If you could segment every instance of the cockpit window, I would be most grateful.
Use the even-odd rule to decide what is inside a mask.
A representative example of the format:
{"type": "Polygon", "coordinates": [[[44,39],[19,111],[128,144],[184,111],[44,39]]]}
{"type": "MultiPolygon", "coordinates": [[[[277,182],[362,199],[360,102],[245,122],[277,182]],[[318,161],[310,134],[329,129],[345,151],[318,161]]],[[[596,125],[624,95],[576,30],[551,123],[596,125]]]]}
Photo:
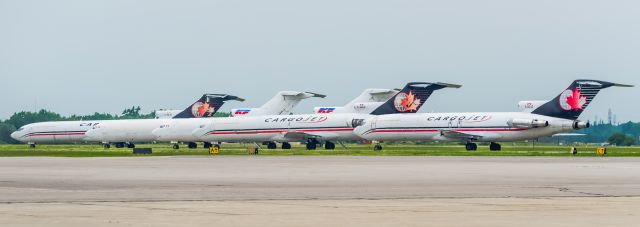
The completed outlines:
{"type": "Polygon", "coordinates": [[[200,125],[199,128],[201,128],[201,129],[206,127],[206,125],[200,125]]]}
{"type": "Polygon", "coordinates": [[[20,127],[20,128],[16,130],[18,131],[23,131],[24,129],[24,127],[20,127]]]}

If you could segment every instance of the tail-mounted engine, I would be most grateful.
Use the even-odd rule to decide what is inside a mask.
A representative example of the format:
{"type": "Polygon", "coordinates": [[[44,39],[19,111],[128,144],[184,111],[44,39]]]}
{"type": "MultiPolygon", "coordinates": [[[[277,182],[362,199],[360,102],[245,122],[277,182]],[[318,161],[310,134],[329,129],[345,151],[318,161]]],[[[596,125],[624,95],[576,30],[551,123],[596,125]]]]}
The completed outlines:
{"type": "Polygon", "coordinates": [[[590,127],[590,123],[589,122],[575,121],[573,124],[573,128],[577,130],[582,129],[588,128],[590,127]]]}
{"type": "Polygon", "coordinates": [[[547,127],[549,126],[549,122],[536,119],[513,119],[508,122],[508,123],[510,127],[514,128],[518,128],[527,129],[534,128],[547,127]]]}

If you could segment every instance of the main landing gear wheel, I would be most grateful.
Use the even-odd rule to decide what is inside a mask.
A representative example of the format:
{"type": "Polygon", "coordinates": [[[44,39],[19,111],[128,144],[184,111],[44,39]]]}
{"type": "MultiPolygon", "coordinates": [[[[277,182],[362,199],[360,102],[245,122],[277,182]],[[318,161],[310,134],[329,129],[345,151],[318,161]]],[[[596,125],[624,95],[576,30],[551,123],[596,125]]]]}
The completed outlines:
{"type": "Polygon", "coordinates": [[[127,146],[127,148],[135,148],[135,144],[131,143],[128,143],[127,146]]]}
{"type": "Polygon", "coordinates": [[[204,146],[203,144],[204,148],[208,149],[212,147],[212,143],[206,142],[204,142],[204,146]]]}
{"type": "Polygon", "coordinates": [[[115,143],[115,147],[118,148],[124,148],[125,146],[125,144],[123,143],[115,143]]]}
{"type": "Polygon", "coordinates": [[[325,144],[325,149],[328,150],[334,150],[335,148],[335,144],[331,142],[327,141],[325,144]]]}
{"type": "Polygon", "coordinates": [[[497,143],[492,142],[489,147],[491,151],[501,151],[501,145],[497,143]]]}
{"type": "Polygon", "coordinates": [[[477,149],[477,144],[473,143],[467,143],[465,146],[466,150],[469,151],[476,151],[477,149]]]}
{"type": "Polygon", "coordinates": [[[317,140],[313,139],[309,139],[307,142],[306,147],[307,150],[316,150],[317,148],[317,144],[318,144],[317,140]]]}
{"type": "Polygon", "coordinates": [[[276,149],[277,149],[277,144],[274,142],[268,142],[267,144],[267,148],[271,150],[276,149]]]}
{"type": "Polygon", "coordinates": [[[103,145],[104,150],[105,149],[109,149],[111,147],[110,144],[106,143],[104,144],[103,145]]]}
{"type": "Polygon", "coordinates": [[[374,151],[381,151],[383,148],[381,144],[376,144],[374,147],[374,151]]]}
{"type": "Polygon", "coordinates": [[[175,143],[177,144],[173,144],[173,149],[178,150],[180,148],[179,144],[175,143]]]}
{"type": "Polygon", "coordinates": [[[189,144],[188,142],[188,147],[189,149],[193,149],[197,148],[197,143],[191,142],[189,144]]]}
{"type": "Polygon", "coordinates": [[[35,143],[33,144],[29,144],[29,147],[32,148],[36,148],[36,144],[35,143]]]}
{"type": "Polygon", "coordinates": [[[291,144],[287,142],[283,142],[285,143],[282,143],[282,148],[283,150],[287,150],[291,149],[291,144]]]}

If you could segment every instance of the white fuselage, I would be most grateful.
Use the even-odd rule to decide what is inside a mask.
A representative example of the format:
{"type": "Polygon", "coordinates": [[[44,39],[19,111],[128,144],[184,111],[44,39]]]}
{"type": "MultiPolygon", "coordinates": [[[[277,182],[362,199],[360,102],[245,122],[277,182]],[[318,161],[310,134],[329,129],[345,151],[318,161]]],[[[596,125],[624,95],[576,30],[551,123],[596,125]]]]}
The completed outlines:
{"type": "Polygon", "coordinates": [[[29,124],[22,127],[12,134],[12,138],[25,143],[72,143],[83,142],[85,137],[86,132],[95,126],[108,121],[59,121],[57,122],[44,122],[29,124]]]}
{"type": "Polygon", "coordinates": [[[94,142],[111,143],[126,142],[130,143],[143,142],[151,142],[156,141],[156,136],[151,132],[170,119],[137,119],[135,120],[120,120],[107,122],[99,125],[86,132],[85,140],[94,142]]]}
{"type": "Polygon", "coordinates": [[[173,142],[203,142],[198,137],[194,136],[194,131],[200,127],[204,127],[211,122],[212,119],[208,118],[192,118],[190,119],[171,119],[167,120],[164,124],[160,125],[152,131],[153,135],[156,136],[156,141],[173,142]]]}
{"type": "Polygon", "coordinates": [[[490,112],[486,113],[434,113],[405,115],[395,114],[378,116],[367,120],[363,125],[354,130],[357,135],[364,139],[379,141],[458,141],[465,140],[465,138],[452,136],[443,132],[450,132],[476,136],[478,137],[472,141],[489,142],[507,142],[534,139],[573,130],[574,121],[521,112],[490,112]],[[549,122],[549,126],[532,128],[513,127],[509,122],[515,119],[533,119],[549,122]]]}
{"type": "Polygon", "coordinates": [[[353,132],[353,126],[352,124],[354,119],[366,119],[371,115],[347,114],[308,114],[306,115],[278,115],[235,118],[220,118],[208,119],[209,123],[206,127],[196,129],[193,134],[201,141],[220,142],[261,142],[265,141],[288,142],[304,141],[308,138],[315,138],[321,141],[338,141],[355,140],[359,139],[353,132]]]}

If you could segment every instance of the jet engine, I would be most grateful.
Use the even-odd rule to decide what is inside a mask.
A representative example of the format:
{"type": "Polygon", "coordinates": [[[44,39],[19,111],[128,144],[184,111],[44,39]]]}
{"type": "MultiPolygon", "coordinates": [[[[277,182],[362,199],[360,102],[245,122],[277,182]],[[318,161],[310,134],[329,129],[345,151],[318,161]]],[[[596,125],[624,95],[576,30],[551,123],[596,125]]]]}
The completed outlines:
{"type": "Polygon", "coordinates": [[[590,127],[590,123],[589,122],[575,121],[573,124],[573,128],[577,130],[582,129],[588,128],[590,127]]]}
{"type": "Polygon", "coordinates": [[[510,127],[517,128],[527,129],[534,128],[546,127],[549,126],[549,122],[535,119],[513,119],[508,122],[508,123],[510,127]]]}

